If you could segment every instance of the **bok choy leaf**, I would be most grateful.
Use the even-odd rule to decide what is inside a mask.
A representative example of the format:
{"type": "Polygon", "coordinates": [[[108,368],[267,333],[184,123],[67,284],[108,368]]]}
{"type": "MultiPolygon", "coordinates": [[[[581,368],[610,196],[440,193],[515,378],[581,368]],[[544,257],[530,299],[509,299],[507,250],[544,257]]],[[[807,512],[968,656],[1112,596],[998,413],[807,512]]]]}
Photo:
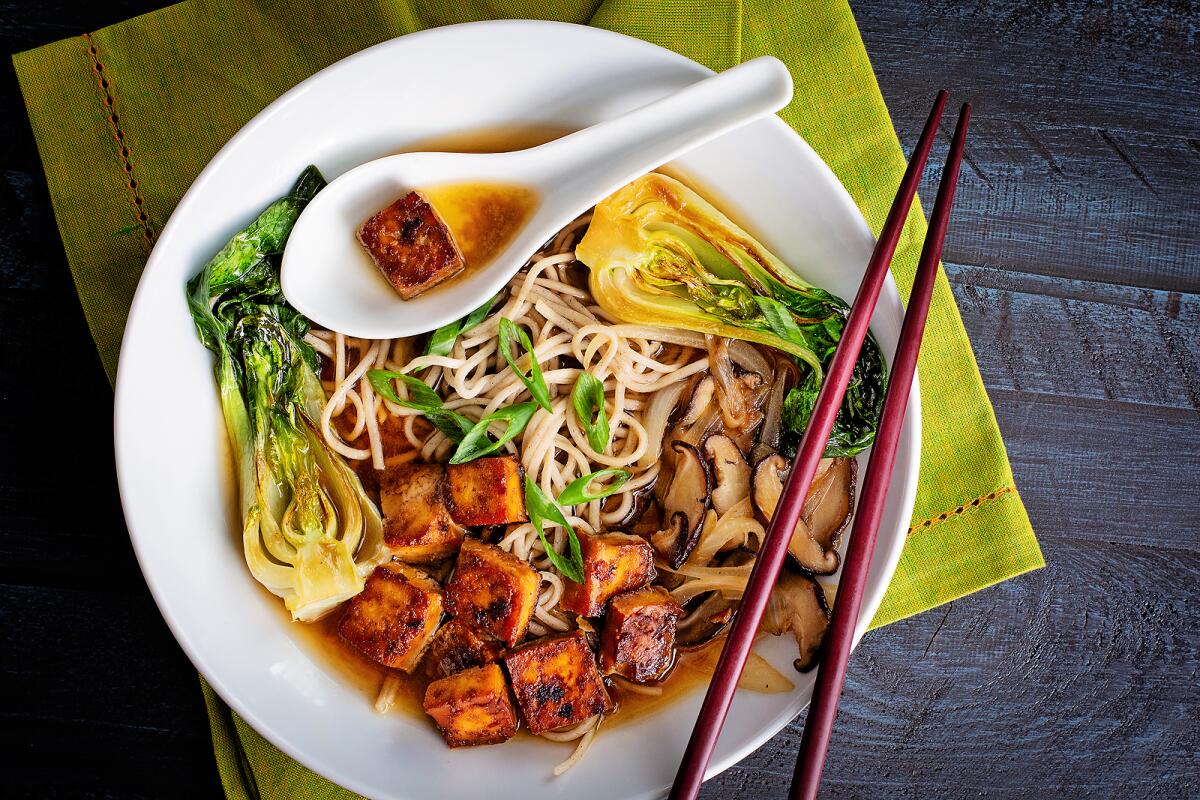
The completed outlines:
{"type": "MultiPolygon", "coordinates": [[[[590,268],[589,284],[595,300],[610,316],[627,323],[669,326],[753,342],[782,350],[799,360],[802,381],[788,392],[782,422],[794,439],[807,427],[815,397],[844,328],[848,305],[835,295],[808,283],[756,240],[683,183],[663,175],[651,172],[624,187],[598,204],[587,232],[576,248],[576,256],[590,268]]],[[[874,438],[882,403],[887,368],[875,340],[867,336],[825,454],[851,455],[870,445],[874,438]]]]}
{"type": "Polygon", "coordinates": [[[313,621],[362,590],[366,574],[385,557],[380,516],[352,470],[326,445],[316,426],[325,398],[317,373],[317,355],[304,339],[310,323],[286,303],[279,285],[279,261],[289,233],[303,208],[326,183],[315,166],[305,169],[289,194],[269,206],[246,229],[236,235],[187,285],[187,301],[200,341],[216,355],[215,370],[222,409],[234,455],[242,514],[244,555],[253,576],[283,601],[296,621],[313,621]]]}

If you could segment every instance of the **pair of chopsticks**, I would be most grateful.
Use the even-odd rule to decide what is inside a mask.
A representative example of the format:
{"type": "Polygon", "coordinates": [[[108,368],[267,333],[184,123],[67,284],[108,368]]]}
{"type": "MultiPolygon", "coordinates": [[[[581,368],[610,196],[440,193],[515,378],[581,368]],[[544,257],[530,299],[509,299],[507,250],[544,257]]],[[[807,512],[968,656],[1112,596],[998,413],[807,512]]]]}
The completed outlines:
{"type": "MultiPolygon", "coordinates": [[[[948,95],[943,89],[936,99],[878,239],[800,445],[780,501],[752,571],[670,793],[671,800],[690,800],[696,797],[786,553],[855,364],[932,145],[948,95]]],[[[956,187],[971,108],[964,104],[954,133],[895,354],[881,418],[864,481],[800,749],[790,795],[794,799],[816,797],[886,497],[956,187]]]]}

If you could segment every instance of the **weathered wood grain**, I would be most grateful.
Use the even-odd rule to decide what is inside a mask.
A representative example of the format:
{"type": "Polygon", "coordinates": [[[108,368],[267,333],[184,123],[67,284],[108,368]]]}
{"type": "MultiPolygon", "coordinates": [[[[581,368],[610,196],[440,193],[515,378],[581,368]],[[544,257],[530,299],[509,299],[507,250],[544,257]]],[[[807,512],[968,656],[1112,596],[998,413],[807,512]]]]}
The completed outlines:
{"type": "Polygon", "coordinates": [[[951,263],[945,266],[987,386],[1027,394],[1045,394],[1200,412],[1200,295],[1034,275],[992,268],[968,267],[951,263]]]}
{"type": "MultiPolygon", "coordinates": [[[[912,145],[934,90],[943,84],[976,102],[975,124],[946,255],[947,269],[1049,567],[871,634],[854,657],[822,795],[830,797],[1200,797],[1199,664],[1200,513],[1194,507],[1200,431],[1200,194],[1200,53],[1194,0],[1168,2],[855,0],[854,10],[903,142],[912,145]]],[[[213,798],[219,793],[196,676],[154,609],[125,537],[112,471],[111,396],[74,296],[12,70],[0,75],[0,165],[0,435],[6,457],[0,463],[0,715],[7,747],[5,797],[213,798]]],[[[10,52],[115,22],[160,4],[125,0],[100,5],[54,0],[0,10],[0,40],[10,52]]],[[[707,798],[785,797],[799,731],[797,724],[704,788],[707,798]]],[[[934,168],[922,187],[930,197],[938,176],[934,168]]]]}
{"type": "Polygon", "coordinates": [[[1194,448],[1180,443],[1200,443],[1200,296],[952,265],[946,267],[1008,448],[1018,485],[1038,532],[1091,539],[1196,549],[1200,543],[1200,514],[1193,499],[1199,457],[1194,448]]]}
{"type": "MultiPolygon", "coordinates": [[[[945,254],[950,261],[1156,288],[1200,292],[1200,211],[1194,177],[1200,169],[1200,52],[1196,47],[1200,13],[1190,0],[1109,3],[1071,2],[909,0],[895,3],[852,2],[860,28],[903,144],[912,147],[936,88],[949,87],[956,101],[971,98],[976,110],[945,254]]],[[[940,172],[931,168],[921,188],[924,196],[932,198],[940,172]]],[[[929,163],[943,164],[949,131],[945,131],[929,163]]]]}
{"type": "Polygon", "coordinates": [[[1100,542],[1134,543],[1157,547],[1197,550],[1200,522],[1195,501],[1197,456],[1193,443],[1200,441],[1200,420],[1191,412],[1158,411],[1078,399],[1012,395],[1004,390],[991,391],[1018,485],[1040,539],[1062,536],[1100,542]]]}
{"type": "MultiPolygon", "coordinates": [[[[823,797],[1032,797],[1065,796],[1188,798],[1200,794],[1200,718],[1194,712],[1200,702],[1200,611],[1193,599],[1200,572],[1199,552],[1054,538],[1046,542],[1048,569],[962,599],[948,607],[869,634],[853,658],[827,765],[823,797]]],[[[706,786],[706,797],[784,797],[801,726],[795,723],[768,746],[706,786]]]]}

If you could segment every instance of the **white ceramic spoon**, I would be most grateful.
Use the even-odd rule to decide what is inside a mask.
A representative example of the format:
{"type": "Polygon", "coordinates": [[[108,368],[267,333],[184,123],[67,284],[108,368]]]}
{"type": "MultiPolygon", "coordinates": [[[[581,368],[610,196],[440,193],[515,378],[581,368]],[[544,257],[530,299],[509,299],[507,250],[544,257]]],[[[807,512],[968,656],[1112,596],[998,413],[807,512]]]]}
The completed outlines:
{"type": "Polygon", "coordinates": [[[374,339],[396,338],[432,330],[466,314],[494,295],[544,242],[580,214],[633,179],[722,134],[782,108],[792,97],[792,82],[786,67],[774,57],[760,57],[720,73],[619,117],[527,150],[497,154],[409,153],[374,160],[344,173],[317,195],[300,216],[288,240],[282,262],[282,288],[290,304],[318,324],[353,336],[374,339]],[[470,270],[412,299],[402,300],[386,281],[355,236],[364,220],[412,189],[464,182],[520,184],[537,192],[540,204],[506,247],[481,269],[470,270]]]}

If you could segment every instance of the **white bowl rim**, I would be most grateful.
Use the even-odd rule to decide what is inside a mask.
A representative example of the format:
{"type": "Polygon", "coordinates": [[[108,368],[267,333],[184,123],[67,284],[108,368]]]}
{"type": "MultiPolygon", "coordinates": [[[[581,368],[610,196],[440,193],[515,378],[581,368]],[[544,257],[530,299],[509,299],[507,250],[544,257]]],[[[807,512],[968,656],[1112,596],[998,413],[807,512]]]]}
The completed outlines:
{"type": "MultiPolygon", "coordinates": [[[[173,237],[175,220],[196,201],[224,160],[260,127],[306,93],[310,87],[378,51],[399,46],[418,38],[452,37],[462,29],[489,27],[501,35],[507,29],[535,30],[553,37],[568,28],[577,35],[630,39],[675,61],[713,71],[678,53],[646,41],[604,29],[572,23],[541,20],[485,20],[425,29],[389,39],[358,51],[335,62],[304,79],[256,114],[216,153],[185,192],[159,236],[143,270],[143,277],[151,271],[173,237]]],[[[131,521],[135,493],[122,457],[125,428],[121,420],[123,386],[129,386],[124,359],[118,361],[114,402],[114,445],[119,494],[133,550],[157,608],[185,655],[220,698],[271,744],[305,767],[348,790],[371,798],[374,789],[355,776],[315,762],[295,745],[286,733],[279,730],[244,702],[210,666],[200,647],[189,637],[166,607],[169,590],[147,566],[140,540],[131,521]]],[[[907,465],[898,459],[891,492],[900,494],[902,508],[911,513],[916,493],[921,441],[921,405],[918,378],[915,374],[906,410],[905,428],[911,431],[913,443],[907,465]]],[[[826,175],[833,196],[866,237],[875,237],[849,192],[807,141],[776,115],[764,121],[785,130],[798,148],[806,152],[826,175]]],[[[880,605],[900,558],[902,546],[893,552],[887,563],[887,582],[868,584],[854,638],[855,649],[880,605]]],[[[706,781],[750,755],[787,725],[766,726],[723,759],[714,758],[705,774],[706,781]]],[[[146,302],[145,281],[140,278],[131,304],[120,351],[124,352],[140,307],[146,302]]],[[[888,274],[882,296],[897,290],[893,276],[888,274]]]]}

